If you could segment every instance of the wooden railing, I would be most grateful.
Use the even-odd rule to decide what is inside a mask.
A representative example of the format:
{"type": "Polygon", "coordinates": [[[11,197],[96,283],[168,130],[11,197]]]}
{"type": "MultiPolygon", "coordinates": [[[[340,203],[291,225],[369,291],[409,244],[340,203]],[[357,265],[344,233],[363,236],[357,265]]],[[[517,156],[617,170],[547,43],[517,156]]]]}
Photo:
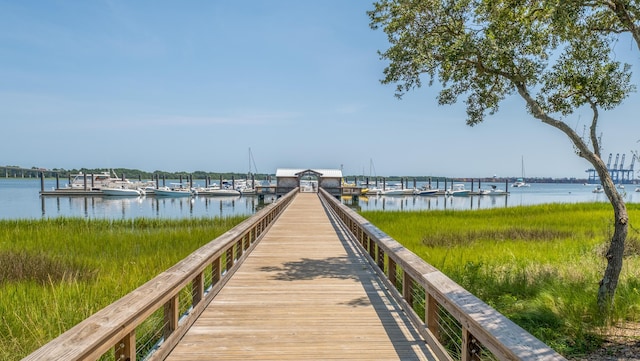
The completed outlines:
{"type": "Polygon", "coordinates": [[[263,209],[231,230],[197,250],[186,258],[129,294],[83,321],[22,360],[129,360],[163,360],[247,256],[296,194],[294,190],[263,209]]]}
{"type": "Polygon", "coordinates": [[[562,356],[488,305],[464,289],[441,272],[407,249],[325,191],[321,189],[320,193],[324,203],[341,222],[346,231],[352,236],[363,249],[377,273],[382,277],[422,335],[440,360],[565,360],[562,356]]]}

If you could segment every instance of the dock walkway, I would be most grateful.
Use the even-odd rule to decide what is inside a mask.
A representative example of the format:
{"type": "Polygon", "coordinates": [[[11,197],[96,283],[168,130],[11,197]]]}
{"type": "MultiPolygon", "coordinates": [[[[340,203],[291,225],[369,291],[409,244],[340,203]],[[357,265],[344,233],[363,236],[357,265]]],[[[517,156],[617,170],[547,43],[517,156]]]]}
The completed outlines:
{"type": "Polygon", "coordinates": [[[285,210],[254,250],[195,322],[167,359],[172,361],[195,360],[327,360],[331,359],[370,360],[435,360],[428,347],[357,247],[325,210],[316,193],[300,193],[285,210]]]}

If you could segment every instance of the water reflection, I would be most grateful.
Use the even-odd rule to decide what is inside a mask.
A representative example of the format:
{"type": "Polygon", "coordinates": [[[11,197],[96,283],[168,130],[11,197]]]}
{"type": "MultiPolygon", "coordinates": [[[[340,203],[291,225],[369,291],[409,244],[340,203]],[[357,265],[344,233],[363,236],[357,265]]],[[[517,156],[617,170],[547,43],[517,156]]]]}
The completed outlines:
{"type": "MultiPolygon", "coordinates": [[[[516,188],[508,189],[509,194],[490,195],[449,196],[441,195],[418,196],[420,195],[390,196],[379,195],[369,196],[362,196],[357,199],[351,199],[343,198],[343,203],[359,211],[373,211],[377,210],[388,211],[444,210],[472,210],[494,208],[504,208],[508,207],[552,203],[609,202],[605,194],[592,192],[592,188],[574,184],[537,184],[527,189],[516,188]]],[[[635,203],[640,202],[640,192],[620,190],[626,203],[635,203]]]]}

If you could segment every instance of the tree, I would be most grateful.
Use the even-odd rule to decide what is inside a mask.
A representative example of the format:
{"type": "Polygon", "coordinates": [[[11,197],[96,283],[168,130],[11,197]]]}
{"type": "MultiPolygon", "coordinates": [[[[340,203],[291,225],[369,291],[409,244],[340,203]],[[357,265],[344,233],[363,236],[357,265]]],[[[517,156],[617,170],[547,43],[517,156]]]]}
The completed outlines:
{"type": "Polygon", "coordinates": [[[613,33],[618,34],[628,32],[632,37],[640,50],[640,25],[638,20],[640,17],[640,9],[635,1],[631,2],[627,0],[593,0],[589,1],[579,0],[571,0],[573,9],[585,12],[588,16],[587,19],[590,29],[606,33],[613,33]]]}
{"type": "Polygon", "coordinates": [[[473,126],[498,111],[500,102],[508,96],[517,95],[523,99],[528,112],[537,119],[561,131],[571,140],[578,155],[591,163],[602,181],[604,190],[614,210],[614,230],[606,257],[607,263],[598,292],[598,302],[603,311],[612,305],[622,266],[625,242],[628,230],[628,216],[624,200],[617,191],[601,155],[598,133],[599,112],[617,107],[636,87],[630,82],[630,66],[610,59],[611,46],[615,39],[614,34],[623,27],[613,27],[615,17],[605,12],[608,1],[483,0],[379,0],[368,13],[373,30],[382,28],[387,35],[390,47],[379,55],[390,62],[384,70],[383,84],[396,84],[396,96],[401,97],[405,92],[421,87],[425,78],[430,86],[437,80],[442,87],[437,99],[440,105],[454,104],[464,95],[466,104],[467,124],[473,126]],[[583,138],[562,119],[579,110],[586,109],[592,114],[588,135],[583,138]]]}

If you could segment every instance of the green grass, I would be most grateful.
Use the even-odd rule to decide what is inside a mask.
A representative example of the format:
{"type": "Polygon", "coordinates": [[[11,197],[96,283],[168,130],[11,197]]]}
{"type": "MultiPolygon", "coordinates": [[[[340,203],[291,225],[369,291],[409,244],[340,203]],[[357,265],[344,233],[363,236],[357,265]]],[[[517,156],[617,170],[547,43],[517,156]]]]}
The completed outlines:
{"type": "MultiPolygon", "coordinates": [[[[568,356],[584,353],[597,346],[603,331],[609,324],[625,321],[640,322],[640,236],[633,226],[640,213],[638,205],[628,204],[631,222],[626,259],[613,313],[600,316],[596,301],[597,286],[606,263],[603,256],[612,228],[612,212],[608,204],[556,204],[538,206],[469,211],[363,212],[367,219],[473,293],[561,353],[568,356]]],[[[193,251],[242,221],[242,216],[220,219],[170,220],[143,219],[114,221],[68,218],[0,221],[0,360],[18,360],[71,327],[173,265],[193,251]]]]}
{"type": "Polygon", "coordinates": [[[136,288],[182,259],[192,252],[242,221],[245,217],[237,216],[228,218],[175,220],[140,219],[115,221],[105,220],[88,220],[77,218],[60,218],[45,220],[0,220],[0,360],[19,360],[63,332],[136,288]]]}
{"type": "Polygon", "coordinates": [[[598,346],[604,331],[608,325],[625,321],[640,322],[640,244],[638,231],[633,228],[633,222],[640,214],[640,206],[632,204],[628,205],[631,223],[623,271],[616,295],[615,309],[608,315],[600,314],[596,300],[598,283],[607,264],[603,256],[613,229],[613,212],[608,204],[557,204],[470,211],[363,212],[363,216],[385,232],[467,289],[559,352],[568,356],[582,354],[598,346]]]}

